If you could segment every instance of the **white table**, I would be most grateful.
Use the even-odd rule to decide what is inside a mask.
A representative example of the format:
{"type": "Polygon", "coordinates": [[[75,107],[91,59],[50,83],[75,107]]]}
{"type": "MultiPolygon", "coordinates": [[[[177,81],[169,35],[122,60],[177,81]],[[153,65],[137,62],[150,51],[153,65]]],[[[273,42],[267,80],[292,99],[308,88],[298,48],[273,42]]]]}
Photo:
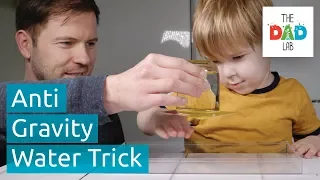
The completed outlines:
{"type": "Polygon", "coordinates": [[[113,180],[111,179],[130,180],[136,179],[139,180],[150,180],[148,179],[157,180],[192,180],[196,179],[207,180],[212,180],[216,179],[221,180],[320,180],[320,158],[315,157],[312,159],[302,159],[303,167],[301,174],[268,175],[256,174],[251,175],[247,174],[209,174],[149,174],[145,175],[133,174],[97,174],[93,173],[85,174],[7,174],[5,166],[0,168],[0,180],[16,180],[20,179],[27,180],[79,180],[113,180]]]}

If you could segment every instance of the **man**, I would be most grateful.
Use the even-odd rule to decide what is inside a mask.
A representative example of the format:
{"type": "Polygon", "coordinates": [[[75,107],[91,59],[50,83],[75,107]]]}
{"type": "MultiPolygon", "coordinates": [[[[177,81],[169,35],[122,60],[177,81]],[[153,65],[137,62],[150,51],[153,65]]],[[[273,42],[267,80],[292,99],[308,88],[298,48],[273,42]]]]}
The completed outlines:
{"type": "MultiPolygon", "coordinates": [[[[93,0],[24,0],[19,2],[16,11],[16,24],[17,28],[16,41],[20,51],[25,60],[25,81],[19,83],[65,83],[68,87],[68,113],[90,113],[99,115],[99,143],[114,144],[120,144],[124,142],[124,138],[120,121],[117,113],[123,111],[140,111],[148,109],[154,106],[179,105],[186,103],[184,99],[165,94],[173,91],[199,97],[204,86],[208,86],[204,80],[205,72],[201,69],[181,59],[154,54],[149,55],[137,65],[127,71],[117,75],[89,77],[93,70],[96,58],[97,26],[99,22],[99,9],[93,0]]],[[[6,95],[5,90],[6,84],[0,84],[0,141],[2,138],[2,154],[5,160],[5,119],[6,115],[5,102],[6,95]]],[[[1,167],[5,162],[0,162],[1,167]]]]}
{"type": "MultiPolygon", "coordinates": [[[[16,10],[16,41],[19,49],[25,60],[25,75],[24,80],[29,81],[52,80],[62,78],[72,78],[82,76],[87,76],[92,73],[96,59],[96,42],[98,41],[97,32],[97,25],[99,22],[99,9],[94,1],[46,0],[27,0],[18,2],[16,10]]],[[[101,117],[99,128],[99,143],[106,144],[120,144],[124,142],[124,137],[120,120],[118,115],[112,115],[112,122],[105,122],[106,117],[101,117]]]]}

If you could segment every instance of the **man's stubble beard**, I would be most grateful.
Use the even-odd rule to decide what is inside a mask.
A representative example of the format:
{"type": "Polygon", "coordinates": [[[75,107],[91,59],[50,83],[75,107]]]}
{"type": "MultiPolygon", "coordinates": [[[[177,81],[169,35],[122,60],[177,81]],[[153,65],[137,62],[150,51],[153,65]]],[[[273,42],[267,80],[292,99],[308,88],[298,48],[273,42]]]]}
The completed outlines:
{"type": "MultiPolygon", "coordinates": [[[[54,78],[51,77],[47,77],[49,76],[45,75],[45,66],[42,61],[37,58],[37,56],[33,56],[35,57],[32,57],[31,62],[31,69],[36,79],[36,80],[40,81],[45,80],[49,80],[54,78]]],[[[48,74],[53,72],[47,72],[48,74]]]]}

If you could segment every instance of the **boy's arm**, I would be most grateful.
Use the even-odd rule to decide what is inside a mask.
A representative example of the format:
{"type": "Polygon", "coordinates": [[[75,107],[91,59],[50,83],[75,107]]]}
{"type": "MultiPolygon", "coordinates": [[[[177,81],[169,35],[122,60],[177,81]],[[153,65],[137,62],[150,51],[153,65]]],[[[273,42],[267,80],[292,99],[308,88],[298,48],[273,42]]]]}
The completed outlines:
{"type": "MultiPolygon", "coordinates": [[[[309,136],[319,135],[320,137],[320,121],[318,117],[317,116],[316,111],[312,102],[312,101],[307,92],[301,84],[301,97],[298,98],[299,99],[301,98],[301,108],[297,110],[299,111],[297,119],[293,125],[293,131],[294,139],[297,140],[302,139],[309,136]]],[[[297,90],[299,90],[298,87],[297,90]]]]}
{"type": "Polygon", "coordinates": [[[160,137],[164,139],[168,139],[170,137],[179,137],[190,138],[190,137],[193,132],[194,131],[192,127],[190,127],[189,122],[186,117],[177,114],[176,110],[173,109],[173,108],[155,107],[145,111],[139,112],[137,117],[137,121],[138,127],[143,133],[150,136],[154,135],[158,135],[160,137]]]}
{"type": "Polygon", "coordinates": [[[292,149],[299,155],[305,158],[311,158],[315,156],[320,156],[320,121],[316,113],[315,109],[309,96],[305,88],[299,83],[297,83],[298,86],[293,88],[295,92],[293,98],[298,108],[295,109],[297,113],[293,123],[293,136],[295,141],[292,145],[292,149]]]}
{"type": "Polygon", "coordinates": [[[320,121],[316,114],[315,108],[314,107],[309,97],[310,96],[305,96],[302,105],[302,107],[297,120],[294,124],[293,127],[293,135],[295,142],[294,142],[292,147],[294,151],[301,156],[305,158],[311,158],[315,156],[316,156],[320,157],[320,121]]]}
{"type": "MultiPolygon", "coordinates": [[[[174,106],[159,106],[161,107],[156,107],[149,109],[148,110],[139,112],[137,116],[137,124],[139,129],[146,135],[152,136],[156,134],[155,132],[156,124],[157,113],[167,110],[174,110],[177,108],[174,106]]],[[[177,96],[177,93],[173,93],[173,92],[169,94],[173,96],[177,96]]]]}
{"type": "Polygon", "coordinates": [[[155,133],[156,121],[152,119],[156,118],[155,117],[157,112],[161,111],[162,108],[160,107],[154,107],[156,108],[152,108],[145,111],[139,112],[137,116],[137,124],[139,129],[146,135],[153,136],[155,133]]]}

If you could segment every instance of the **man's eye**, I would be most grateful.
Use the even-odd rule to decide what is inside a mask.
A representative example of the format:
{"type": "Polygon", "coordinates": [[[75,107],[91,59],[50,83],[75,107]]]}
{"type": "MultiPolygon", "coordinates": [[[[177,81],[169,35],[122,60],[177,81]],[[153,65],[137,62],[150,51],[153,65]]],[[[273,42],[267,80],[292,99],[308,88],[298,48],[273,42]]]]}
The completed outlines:
{"type": "Polygon", "coordinates": [[[96,42],[89,42],[88,41],[87,46],[92,47],[96,45],[96,42]]]}
{"type": "Polygon", "coordinates": [[[72,42],[64,41],[66,42],[61,42],[59,43],[65,46],[71,46],[72,44],[72,42]]]}
{"type": "Polygon", "coordinates": [[[239,60],[245,56],[243,55],[239,56],[236,56],[232,58],[235,60],[239,60]]]}

